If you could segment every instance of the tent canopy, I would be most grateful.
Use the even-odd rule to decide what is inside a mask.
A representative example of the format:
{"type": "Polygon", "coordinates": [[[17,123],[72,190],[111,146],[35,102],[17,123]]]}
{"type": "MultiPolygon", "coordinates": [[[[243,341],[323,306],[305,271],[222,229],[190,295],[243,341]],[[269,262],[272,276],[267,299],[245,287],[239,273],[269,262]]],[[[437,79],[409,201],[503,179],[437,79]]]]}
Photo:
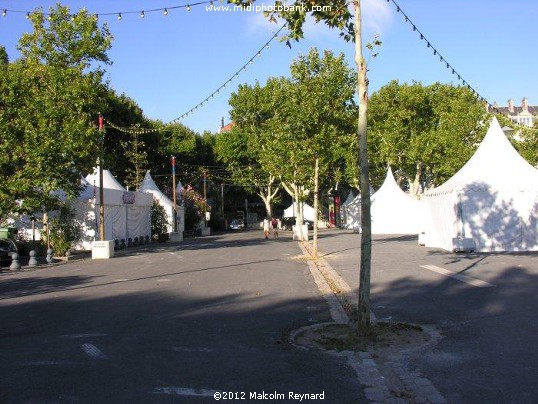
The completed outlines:
{"type": "MultiPolygon", "coordinates": [[[[109,170],[103,169],[103,189],[113,189],[118,190],[125,191],[125,189],[116,179],[109,170]]],[[[99,171],[99,167],[96,167],[93,173],[87,175],[86,180],[92,185],[97,187],[101,186],[100,185],[99,177],[100,179],[99,171]]]]}
{"type": "Polygon", "coordinates": [[[381,187],[372,195],[371,200],[372,234],[418,234],[424,230],[424,216],[425,212],[423,202],[408,195],[402,190],[395,180],[392,171],[388,166],[386,177],[381,187]]]}
{"type": "Polygon", "coordinates": [[[473,156],[459,171],[444,184],[425,193],[429,216],[429,222],[426,234],[426,246],[454,250],[458,240],[473,239],[476,251],[538,251],[538,171],[522,158],[513,147],[504,134],[496,118],[493,118],[486,135],[473,156]]]}

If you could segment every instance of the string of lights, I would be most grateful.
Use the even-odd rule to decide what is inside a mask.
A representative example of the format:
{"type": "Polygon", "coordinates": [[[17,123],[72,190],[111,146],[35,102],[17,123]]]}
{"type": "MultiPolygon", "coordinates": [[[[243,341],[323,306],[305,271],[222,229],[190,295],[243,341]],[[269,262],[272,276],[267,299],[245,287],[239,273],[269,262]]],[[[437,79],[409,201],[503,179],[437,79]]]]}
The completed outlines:
{"type": "Polygon", "coordinates": [[[202,107],[216,96],[223,90],[236,78],[249,67],[248,66],[253,64],[255,59],[261,56],[262,52],[269,47],[271,42],[277,38],[282,30],[287,26],[283,24],[259,50],[230,77],[221,85],[209,95],[193,107],[183,114],[160,127],[154,128],[126,128],[115,124],[106,118],[103,118],[108,126],[125,133],[134,134],[146,134],[169,130],[170,126],[179,122],[202,107]]]}
{"type": "MultiPolygon", "coordinates": [[[[165,16],[168,16],[172,10],[183,9],[190,11],[192,7],[203,5],[208,5],[212,7],[214,6],[214,0],[207,0],[205,1],[201,1],[188,4],[164,7],[138,11],[123,11],[95,13],[93,14],[94,18],[99,19],[99,17],[116,16],[118,20],[122,20],[124,15],[139,14],[142,19],[148,14],[155,13],[161,13],[165,16]]],[[[2,16],[5,17],[12,13],[15,14],[24,14],[28,20],[32,14],[38,13],[48,18],[53,17],[56,13],[52,12],[30,11],[16,10],[4,8],[1,11],[2,16]]],[[[221,4],[224,0],[220,0],[221,4]]]]}
{"type": "Polygon", "coordinates": [[[466,87],[483,103],[487,103],[488,107],[494,109],[498,114],[500,111],[476,91],[462,76],[446,59],[432,44],[426,37],[412,21],[409,17],[401,8],[395,0],[385,0],[389,3],[393,3],[396,9],[396,13],[401,13],[404,18],[405,22],[409,24],[412,28],[413,32],[417,32],[421,40],[426,44],[427,48],[432,50],[434,56],[439,56],[439,62],[443,64],[450,70],[452,75],[454,76],[466,87]]]}

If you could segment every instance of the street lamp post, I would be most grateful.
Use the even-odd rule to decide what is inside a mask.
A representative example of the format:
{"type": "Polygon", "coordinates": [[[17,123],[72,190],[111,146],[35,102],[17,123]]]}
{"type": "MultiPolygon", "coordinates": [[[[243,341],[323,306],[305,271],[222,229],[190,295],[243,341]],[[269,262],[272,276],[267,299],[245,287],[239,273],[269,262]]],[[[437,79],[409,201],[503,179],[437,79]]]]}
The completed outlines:
{"type": "Polygon", "coordinates": [[[105,241],[105,235],[104,216],[105,218],[104,209],[104,201],[103,178],[103,171],[104,149],[104,137],[105,133],[103,121],[103,116],[99,113],[99,130],[100,138],[99,136],[100,146],[99,169],[99,196],[100,200],[99,207],[99,235],[100,241],[105,241]]]}
{"type": "Polygon", "coordinates": [[[171,156],[172,162],[172,179],[173,185],[172,183],[173,201],[173,233],[177,232],[177,204],[176,189],[175,168],[175,156],[171,156]]]}

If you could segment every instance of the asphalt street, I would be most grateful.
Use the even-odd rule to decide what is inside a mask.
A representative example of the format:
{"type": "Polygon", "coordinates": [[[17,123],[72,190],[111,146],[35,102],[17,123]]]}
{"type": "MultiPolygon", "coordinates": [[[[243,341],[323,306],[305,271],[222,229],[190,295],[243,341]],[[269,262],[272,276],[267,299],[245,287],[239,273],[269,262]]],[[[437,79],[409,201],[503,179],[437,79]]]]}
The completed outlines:
{"type": "MultiPolygon", "coordinates": [[[[110,260],[83,260],[52,267],[0,273],[0,403],[121,402],[215,402],[215,393],[223,400],[244,401],[297,402],[301,396],[290,398],[289,394],[323,394],[323,403],[368,403],[357,376],[342,357],[296,348],[286,340],[290,332],[303,326],[331,321],[327,304],[321,295],[304,260],[297,259],[302,251],[287,231],[278,239],[263,240],[261,231],[247,231],[186,240],[182,244],[153,246],[126,252],[110,260]]],[[[409,365],[429,380],[449,403],[538,403],[538,352],[535,347],[538,333],[538,254],[454,254],[418,246],[416,236],[374,236],[372,272],[372,309],[378,320],[401,321],[433,326],[443,335],[436,345],[408,358],[409,365]]],[[[340,230],[321,230],[318,244],[324,259],[353,289],[357,291],[359,276],[360,235],[340,230]]]]}
{"type": "Polygon", "coordinates": [[[366,402],[356,375],[343,359],[320,352],[300,349],[288,343],[287,333],[302,326],[330,320],[329,311],[314,282],[304,261],[294,259],[302,251],[288,234],[277,240],[263,240],[259,231],[226,234],[188,240],[180,244],[142,249],[108,260],[80,260],[53,267],[0,273],[0,403],[27,403],[216,402],[215,397],[250,402],[264,399],[270,402],[295,402],[306,394],[315,395],[329,403],[347,403],[366,402]]]}
{"type": "MultiPolygon", "coordinates": [[[[538,351],[536,347],[538,331],[538,253],[455,254],[419,246],[415,236],[374,236],[372,251],[371,297],[373,313],[379,320],[402,321],[438,327],[443,337],[434,349],[411,359],[412,364],[435,385],[449,403],[471,403],[484,402],[507,403],[538,403],[538,351]]],[[[359,285],[360,235],[349,231],[329,230],[320,233],[319,248],[333,269],[356,291],[359,285]]]]}

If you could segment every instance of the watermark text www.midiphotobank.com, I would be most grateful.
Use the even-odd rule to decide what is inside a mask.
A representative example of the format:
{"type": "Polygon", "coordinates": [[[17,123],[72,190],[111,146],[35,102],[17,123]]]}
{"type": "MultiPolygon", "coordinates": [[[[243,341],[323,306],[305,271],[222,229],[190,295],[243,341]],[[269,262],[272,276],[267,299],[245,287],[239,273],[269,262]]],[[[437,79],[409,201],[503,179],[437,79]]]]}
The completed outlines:
{"type": "Polygon", "coordinates": [[[263,4],[251,4],[247,6],[239,5],[220,5],[210,4],[205,7],[206,11],[215,12],[253,12],[257,13],[288,12],[300,11],[304,12],[313,11],[317,11],[324,12],[331,11],[331,6],[312,5],[309,10],[307,5],[303,3],[298,4],[288,5],[277,5],[273,4],[269,5],[263,4]]]}

